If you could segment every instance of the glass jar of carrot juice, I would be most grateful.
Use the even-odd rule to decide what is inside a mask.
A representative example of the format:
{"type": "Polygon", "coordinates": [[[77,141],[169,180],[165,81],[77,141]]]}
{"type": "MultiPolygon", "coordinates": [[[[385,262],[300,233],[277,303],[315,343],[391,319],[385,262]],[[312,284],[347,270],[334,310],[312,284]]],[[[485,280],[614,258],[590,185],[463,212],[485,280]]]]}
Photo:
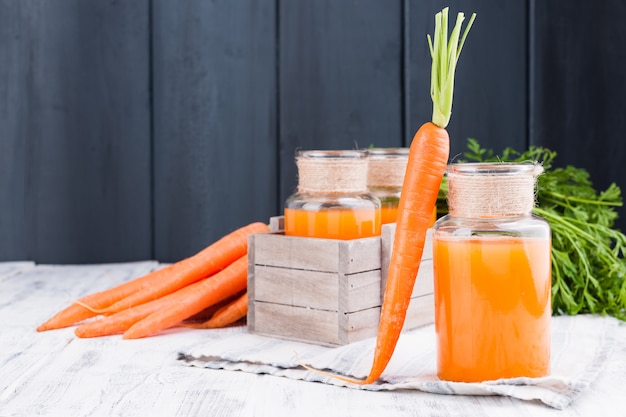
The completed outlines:
{"type": "Polygon", "coordinates": [[[367,187],[368,153],[363,150],[342,150],[334,151],[310,150],[297,152],[296,161],[298,172],[298,190],[286,200],[284,214],[285,235],[337,239],[347,240],[381,235],[381,221],[380,200],[369,193],[367,187]]]}
{"type": "Polygon", "coordinates": [[[435,288],[435,326],[437,334],[438,375],[442,380],[470,382],[519,377],[540,377],[549,374],[550,364],[551,271],[551,231],[547,222],[533,213],[536,177],[541,171],[541,165],[530,163],[470,163],[449,165],[447,171],[449,187],[448,198],[449,214],[435,222],[433,237],[433,257],[435,288]]]}
{"type": "Polygon", "coordinates": [[[381,205],[381,220],[382,224],[393,223],[396,221],[398,206],[408,159],[408,148],[368,148],[369,157],[368,178],[367,186],[371,194],[379,198],[381,205]]]}

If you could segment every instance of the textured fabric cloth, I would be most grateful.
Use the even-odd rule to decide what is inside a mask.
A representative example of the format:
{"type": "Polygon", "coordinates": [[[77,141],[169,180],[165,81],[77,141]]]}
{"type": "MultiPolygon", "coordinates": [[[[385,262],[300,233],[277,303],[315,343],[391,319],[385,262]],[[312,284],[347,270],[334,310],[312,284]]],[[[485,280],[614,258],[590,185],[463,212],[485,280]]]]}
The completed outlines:
{"type": "Polygon", "coordinates": [[[228,336],[207,332],[207,340],[199,345],[188,347],[180,352],[179,359],[181,363],[192,366],[267,374],[289,378],[331,384],[365,390],[416,390],[433,393],[455,395],[503,395],[525,400],[537,400],[557,409],[564,409],[582,393],[594,380],[605,365],[614,345],[616,327],[619,323],[617,319],[588,315],[552,317],[552,334],[551,373],[548,377],[506,379],[476,383],[460,383],[441,381],[436,374],[436,343],[434,325],[427,326],[403,333],[385,373],[377,383],[364,386],[351,384],[307,370],[301,365],[305,364],[313,368],[363,379],[369,372],[372,362],[375,340],[369,339],[336,348],[326,347],[251,334],[243,327],[228,336]]]}

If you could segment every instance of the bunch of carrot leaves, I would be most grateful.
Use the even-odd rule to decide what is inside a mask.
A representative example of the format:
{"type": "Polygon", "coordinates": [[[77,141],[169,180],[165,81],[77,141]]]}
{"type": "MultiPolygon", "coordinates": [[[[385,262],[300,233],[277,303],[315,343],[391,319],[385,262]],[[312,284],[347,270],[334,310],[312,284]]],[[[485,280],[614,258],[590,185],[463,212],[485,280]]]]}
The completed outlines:
{"type": "MultiPolygon", "coordinates": [[[[623,205],[620,188],[614,183],[602,192],[595,189],[586,170],[572,166],[561,168],[551,166],[557,153],[546,148],[533,146],[522,153],[507,147],[499,157],[491,150],[483,149],[476,140],[470,138],[463,158],[455,162],[510,162],[537,161],[543,164],[544,173],[538,177],[536,197],[537,203],[533,212],[549,222],[552,232],[552,300],[553,314],[566,314],[571,315],[587,313],[613,316],[626,321],[626,235],[613,227],[618,215],[616,208],[623,205]]],[[[447,213],[447,182],[444,177],[437,201],[437,207],[439,215],[447,213]]]]}

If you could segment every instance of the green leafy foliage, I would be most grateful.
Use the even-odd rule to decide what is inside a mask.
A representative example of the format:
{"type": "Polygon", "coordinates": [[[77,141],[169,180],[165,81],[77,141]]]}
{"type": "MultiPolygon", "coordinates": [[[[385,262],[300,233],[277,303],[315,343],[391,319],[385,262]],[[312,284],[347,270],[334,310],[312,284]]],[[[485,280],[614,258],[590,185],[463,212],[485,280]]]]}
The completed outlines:
{"type": "MultiPolygon", "coordinates": [[[[496,156],[492,150],[483,149],[475,139],[468,139],[467,150],[459,162],[510,162],[537,161],[542,163],[545,172],[537,179],[537,204],[533,212],[549,222],[552,230],[552,303],[554,314],[570,314],[593,313],[613,316],[626,321],[626,236],[620,231],[612,228],[618,215],[616,208],[623,205],[620,187],[613,183],[604,192],[595,189],[586,170],[577,167],[553,168],[552,164],[556,156],[556,152],[540,147],[531,147],[523,153],[509,148],[505,149],[501,156],[496,156]]],[[[437,201],[438,215],[447,213],[446,195],[447,191],[447,182],[444,177],[437,201]]]]}

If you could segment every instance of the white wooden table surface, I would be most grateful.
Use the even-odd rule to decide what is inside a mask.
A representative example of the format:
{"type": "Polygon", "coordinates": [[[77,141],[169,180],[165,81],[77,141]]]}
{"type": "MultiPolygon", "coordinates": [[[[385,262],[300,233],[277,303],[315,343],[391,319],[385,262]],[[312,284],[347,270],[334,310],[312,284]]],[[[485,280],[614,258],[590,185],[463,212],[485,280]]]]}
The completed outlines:
{"type": "Polygon", "coordinates": [[[181,348],[201,342],[206,331],[228,332],[229,330],[205,330],[181,329],[169,331],[159,336],[138,340],[123,340],[118,336],[90,339],[77,339],[73,333],[73,328],[37,333],[35,327],[74,299],[91,292],[104,289],[157,267],[155,262],[77,266],[35,265],[29,262],[0,263],[0,416],[269,416],[273,417],[313,415],[318,416],[496,416],[500,417],[543,416],[626,416],[625,394],[626,370],[626,326],[619,326],[619,339],[608,366],[589,389],[567,409],[559,412],[542,404],[503,397],[455,397],[415,392],[374,392],[349,389],[264,375],[195,368],[181,365],[176,358],[181,348]]]}

